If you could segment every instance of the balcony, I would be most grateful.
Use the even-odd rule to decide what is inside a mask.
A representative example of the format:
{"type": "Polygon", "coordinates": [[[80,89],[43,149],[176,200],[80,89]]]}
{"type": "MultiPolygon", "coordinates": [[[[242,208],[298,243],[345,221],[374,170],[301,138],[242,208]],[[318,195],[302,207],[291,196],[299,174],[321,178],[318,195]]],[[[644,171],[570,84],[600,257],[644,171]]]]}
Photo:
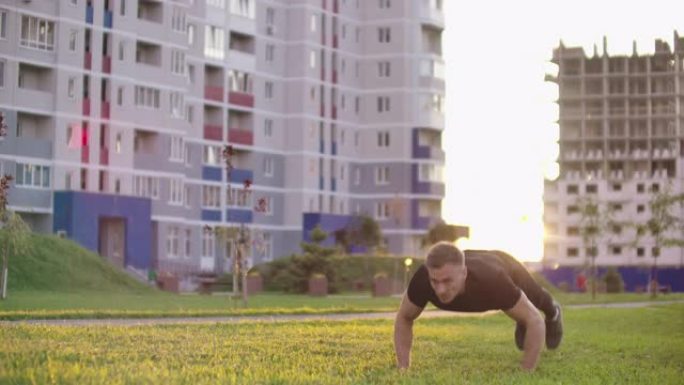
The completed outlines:
{"type": "Polygon", "coordinates": [[[110,10],[105,10],[104,13],[104,27],[110,29],[112,29],[113,23],[113,12],[110,10]]]}
{"type": "Polygon", "coordinates": [[[423,0],[420,9],[420,14],[421,18],[426,20],[436,25],[440,26],[444,26],[444,16],[442,0],[423,0]]]}
{"type": "Polygon", "coordinates": [[[226,221],[234,223],[252,223],[253,219],[253,214],[251,209],[226,209],[226,221]]]}
{"type": "Polygon", "coordinates": [[[201,218],[203,221],[220,222],[221,220],[221,211],[219,210],[211,210],[203,209],[201,213],[201,218]]]}
{"type": "Polygon", "coordinates": [[[222,130],[222,126],[218,125],[205,124],[204,127],[204,139],[222,141],[223,139],[222,130]]]}
{"type": "Polygon", "coordinates": [[[101,147],[100,150],[100,165],[108,165],[109,163],[109,149],[106,147],[101,147]]]}
{"type": "Polygon", "coordinates": [[[87,145],[83,145],[81,148],[81,162],[84,163],[89,163],[89,146],[87,145]]]}
{"type": "Polygon", "coordinates": [[[228,142],[231,143],[253,146],[253,131],[249,130],[230,128],[228,134],[228,142]]]}
{"type": "Polygon", "coordinates": [[[88,98],[84,98],[82,102],[82,115],[86,116],[90,116],[90,99],[88,98]]]}
{"type": "Polygon", "coordinates": [[[86,23],[90,24],[94,24],[93,23],[94,10],[92,5],[87,5],[86,8],[86,13],[85,17],[86,19],[86,23]]]}
{"type": "Polygon", "coordinates": [[[110,102],[108,101],[102,101],[101,104],[101,118],[104,119],[110,119],[110,102]]]}
{"type": "Polygon", "coordinates": [[[202,169],[202,180],[211,181],[216,181],[220,182],[222,179],[222,168],[213,166],[203,166],[202,169]]]}
{"type": "Polygon", "coordinates": [[[229,103],[232,104],[250,108],[254,108],[254,95],[246,93],[234,91],[229,91],[229,103]]]}
{"type": "Polygon", "coordinates": [[[219,102],[223,102],[223,97],[224,91],[223,87],[209,86],[205,86],[205,90],[204,97],[207,100],[211,100],[219,102]]]}
{"type": "Polygon", "coordinates": [[[136,44],[136,63],[156,67],[161,67],[162,58],[161,57],[162,53],[162,49],[160,45],[155,43],[147,42],[138,40],[136,44]]]}
{"type": "Polygon", "coordinates": [[[112,61],[111,56],[103,56],[102,63],[102,72],[105,73],[111,73],[111,67],[112,61]]]}
{"type": "Polygon", "coordinates": [[[239,169],[235,168],[231,171],[230,176],[230,183],[241,184],[245,184],[243,183],[247,180],[253,181],[253,172],[252,170],[244,169],[239,169]]]}
{"type": "Polygon", "coordinates": [[[84,57],[84,68],[88,70],[91,70],[92,68],[92,53],[90,52],[85,52],[84,57]]]}

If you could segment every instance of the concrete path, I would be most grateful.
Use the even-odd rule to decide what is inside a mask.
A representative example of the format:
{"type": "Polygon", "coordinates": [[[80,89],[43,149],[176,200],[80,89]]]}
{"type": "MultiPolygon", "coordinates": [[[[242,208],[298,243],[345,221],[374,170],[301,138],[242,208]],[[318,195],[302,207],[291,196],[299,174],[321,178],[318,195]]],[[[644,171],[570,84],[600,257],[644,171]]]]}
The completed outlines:
{"type": "MultiPolygon", "coordinates": [[[[327,314],[279,315],[239,316],[156,318],[133,319],[77,319],[55,320],[37,320],[0,321],[0,326],[19,325],[79,326],[130,326],[153,325],[186,324],[243,323],[266,322],[289,322],[322,320],[327,321],[367,320],[382,319],[393,319],[396,312],[378,312],[373,313],[327,314]]],[[[684,303],[684,300],[674,300],[670,301],[637,302],[621,303],[568,305],[564,308],[580,309],[593,308],[635,308],[671,304],[684,303]]],[[[498,311],[490,311],[482,313],[463,313],[447,312],[439,310],[430,310],[422,313],[420,318],[463,317],[483,317],[498,313],[498,311]]]]}

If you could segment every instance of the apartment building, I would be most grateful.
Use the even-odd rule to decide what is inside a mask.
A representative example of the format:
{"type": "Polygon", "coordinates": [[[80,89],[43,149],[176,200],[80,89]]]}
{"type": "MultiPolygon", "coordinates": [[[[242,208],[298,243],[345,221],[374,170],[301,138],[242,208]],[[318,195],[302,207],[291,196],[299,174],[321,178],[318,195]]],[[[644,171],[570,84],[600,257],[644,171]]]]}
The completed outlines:
{"type": "Polygon", "coordinates": [[[623,275],[636,282],[639,275],[647,276],[655,258],[657,265],[673,269],[672,280],[681,285],[684,280],[684,251],[680,248],[656,248],[655,240],[645,234],[635,246],[636,230],[631,224],[645,223],[650,216],[649,202],[653,192],[669,189],[674,194],[684,192],[684,161],[682,135],[684,124],[682,89],[684,82],[684,41],[675,31],[673,50],[668,42],[656,39],[654,54],[638,54],[635,44],[632,55],[608,55],[606,39],[601,53],[596,47],[592,55],[587,55],[581,47],[565,47],[562,43],[553,52],[552,62],[558,65],[558,73],[546,77],[559,86],[559,153],[560,177],[553,181],[546,181],[544,193],[544,221],[546,233],[544,252],[545,265],[576,272],[587,262],[588,246],[583,244],[580,228],[579,197],[591,197],[605,209],[610,211],[615,224],[599,240],[596,263],[601,266],[619,266],[623,275]]]}
{"type": "Polygon", "coordinates": [[[36,231],[60,233],[103,255],[122,267],[186,273],[228,270],[236,247],[207,228],[245,226],[253,235],[252,264],[295,253],[317,223],[330,233],[346,225],[355,214],[370,214],[381,224],[388,249],[395,254],[415,254],[421,236],[440,217],[443,194],[441,133],[444,127],[444,67],[440,43],[444,20],[441,0],[58,0],[0,1],[0,108],[10,132],[0,143],[0,172],[16,176],[9,203],[36,231]],[[227,145],[231,147],[231,168],[229,173],[222,153],[227,145]],[[251,184],[250,193],[243,193],[244,182],[251,184]],[[265,210],[255,210],[258,201],[265,210]]]}

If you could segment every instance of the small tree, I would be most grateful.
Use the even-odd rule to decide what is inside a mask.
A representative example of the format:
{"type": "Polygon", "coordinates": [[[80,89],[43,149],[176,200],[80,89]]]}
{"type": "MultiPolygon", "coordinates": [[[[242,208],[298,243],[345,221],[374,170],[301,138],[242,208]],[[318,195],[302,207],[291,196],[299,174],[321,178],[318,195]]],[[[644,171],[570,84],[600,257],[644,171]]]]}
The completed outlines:
{"type": "Polygon", "coordinates": [[[28,239],[30,233],[30,229],[18,214],[10,211],[7,208],[8,199],[7,197],[11,182],[13,178],[9,175],[5,175],[0,180],[0,245],[4,245],[0,251],[2,254],[2,269],[0,272],[0,299],[4,300],[7,296],[9,259],[11,255],[17,255],[28,251],[29,245],[28,239]]]}
{"type": "Polygon", "coordinates": [[[426,235],[422,238],[421,243],[423,247],[431,245],[441,241],[454,242],[460,238],[468,236],[468,228],[454,225],[450,225],[441,220],[430,228],[426,235]]]}
{"type": "Polygon", "coordinates": [[[653,284],[656,286],[651,289],[651,296],[656,297],[658,292],[657,261],[663,248],[680,247],[684,246],[684,239],[673,236],[684,224],[684,219],[672,213],[676,208],[681,206],[684,201],[684,194],[672,194],[670,185],[668,185],[661,191],[652,191],[652,196],[649,202],[650,216],[645,223],[636,224],[637,234],[635,241],[636,244],[642,236],[647,235],[653,239],[654,247],[652,251],[653,257],[649,287],[653,284]]]}
{"type": "Polygon", "coordinates": [[[591,283],[592,301],[596,296],[596,283],[598,278],[596,262],[596,258],[598,255],[598,248],[605,234],[614,223],[612,219],[612,213],[610,209],[605,207],[591,196],[582,196],[577,201],[577,206],[580,217],[579,230],[586,252],[587,261],[585,263],[590,266],[591,274],[591,283]]]}

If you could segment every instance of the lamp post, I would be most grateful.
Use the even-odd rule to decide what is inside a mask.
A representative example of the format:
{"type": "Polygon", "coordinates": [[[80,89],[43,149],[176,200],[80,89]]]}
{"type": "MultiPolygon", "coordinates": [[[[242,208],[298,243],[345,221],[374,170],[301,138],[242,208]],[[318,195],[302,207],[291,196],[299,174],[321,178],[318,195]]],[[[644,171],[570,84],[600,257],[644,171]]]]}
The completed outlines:
{"type": "Polygon", "coordinates": [[[404,261],[405,270],[404,283],[404,287],[407,288],[408,286],[408,280],[410,269],[411,266],[413,262],[412,258],[406,258],[404,261]]]}

